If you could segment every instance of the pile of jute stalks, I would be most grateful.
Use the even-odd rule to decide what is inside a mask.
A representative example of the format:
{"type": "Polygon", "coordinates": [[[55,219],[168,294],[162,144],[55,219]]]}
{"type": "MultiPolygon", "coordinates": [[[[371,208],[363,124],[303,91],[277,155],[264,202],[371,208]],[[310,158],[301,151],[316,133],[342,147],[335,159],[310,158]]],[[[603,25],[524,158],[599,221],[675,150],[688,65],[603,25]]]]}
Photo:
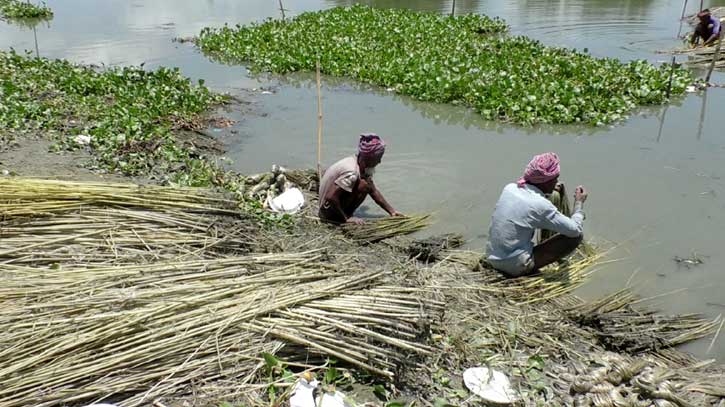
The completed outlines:
{"type": "Polygon", "coordinates": [[[98,184],[20,179],[0,180],[0,279],[0,321],[4,327],[0,336],[0,406],[57,406],[112,400],[126,407],[149,405],[160,396],[186,395],[193,387],[213,383],[239,398],[270,385],[258,382],[260,369],[264,368],[262,353],[295,355],[299,367],[332,358],[381,377],[392,378],[397,368],[411,360],[410,355],[428,355],[434,350],[420,341],[425,321],[442,310],[443,304],[427,297],[421,288],[396,285],[385,270],[362,270],[352,260],[330,261],[331,253],[322,249],[299,252],[255,253],[258,232],[225,194],[208,190],[113,184],[98,184]]]}

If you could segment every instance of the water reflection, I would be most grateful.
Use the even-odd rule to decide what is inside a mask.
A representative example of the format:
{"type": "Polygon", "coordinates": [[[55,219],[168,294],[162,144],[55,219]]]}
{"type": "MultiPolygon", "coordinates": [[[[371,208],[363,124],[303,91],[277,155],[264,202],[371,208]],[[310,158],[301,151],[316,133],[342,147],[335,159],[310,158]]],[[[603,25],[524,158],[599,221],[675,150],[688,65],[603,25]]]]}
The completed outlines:
{"type": "MultiPolygon", "coordinates": [[[[606,133],[610,127],[595,127],[588,125],[549,125],[523,126],[485,119],[473,109],[463,106],[420,101],[409,96],[398,94],[381,87],[357,82],[346,78],[322,76],[323,92],[352,92],[358,94],[371,94],[384,97],[388,97],[413,111],[418,112],[421,117],[429,120],[436,125],[461,126],[467,130],[474,128],[504,135],[514,127],[524,134],[531,135],[568,135],[587,136],[606,133]]],[[[312,89],[315,85],[315,74],[307,72],[302,72],[281,76],[269,74],[259,74],[251,76],[261,82],[267,82],[274,81],[281,86],[299,88],[312,89]]],[[[653,114],[658,108],[640,108],[639,114],[644,115],[653,114]]]]}
{"type": "Polygon", "coordinates": [[[703,92],[702,98],[702,102],[700,110],[699,123],[698,121],[697,141],[701,140],[702,136],[703,128],[705,121],[705,115],[707,103],[708,89],[706,88],[703,92]]]}

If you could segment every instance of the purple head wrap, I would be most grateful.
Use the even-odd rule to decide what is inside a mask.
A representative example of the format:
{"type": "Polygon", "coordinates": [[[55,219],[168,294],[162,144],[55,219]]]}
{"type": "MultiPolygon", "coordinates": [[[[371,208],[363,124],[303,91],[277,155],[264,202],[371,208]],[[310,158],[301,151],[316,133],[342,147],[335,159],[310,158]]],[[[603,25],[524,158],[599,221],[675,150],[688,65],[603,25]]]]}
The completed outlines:
{"type": "Polygon", "coordinates": [[[550,181],[558,177],[560,173],[560,161],[558,156],[554,152],[550,152],[534,156],[527,166],[522,177],[517,181],[518,187],[523,187],[525,183],[540,184],[550,181]]]}
{"type": "Polygon", "coordinates": [[[384,154],[385,148],[385,144],[383,140],[374,133],[362,133],[360,137],[358,145],[358,155],[362,158],[380,158],[384,154]]]}

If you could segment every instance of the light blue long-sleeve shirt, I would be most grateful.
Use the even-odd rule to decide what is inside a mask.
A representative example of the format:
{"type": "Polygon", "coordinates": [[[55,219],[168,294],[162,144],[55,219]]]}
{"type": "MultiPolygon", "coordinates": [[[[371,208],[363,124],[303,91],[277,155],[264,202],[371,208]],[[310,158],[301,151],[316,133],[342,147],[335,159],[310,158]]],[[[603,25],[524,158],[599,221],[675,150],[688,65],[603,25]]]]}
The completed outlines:
{"type": "Polygon", "coordinates": [[[718,17],[710,16],[710,20],[709,24],[713,25],[712,26],[712,35],[718,34],[720,33],[721,25],[720,21],[718,17]]]}
{"type": "Polygon", "coordinates": [[[583,221],[585,217],[580,201],[574,204],[574,212],[571,218],[564,215],[551,203],[537,187],[529,184],[519,187],[515,182],[505,186],[496,206],[492,216],[486,253],[487,258],[491,260],[505,260],[526,252],[532,254],[534,245],[533,238],[536,229],[551,230],[568,237],[580,237],[583,232],[583,221]]]}

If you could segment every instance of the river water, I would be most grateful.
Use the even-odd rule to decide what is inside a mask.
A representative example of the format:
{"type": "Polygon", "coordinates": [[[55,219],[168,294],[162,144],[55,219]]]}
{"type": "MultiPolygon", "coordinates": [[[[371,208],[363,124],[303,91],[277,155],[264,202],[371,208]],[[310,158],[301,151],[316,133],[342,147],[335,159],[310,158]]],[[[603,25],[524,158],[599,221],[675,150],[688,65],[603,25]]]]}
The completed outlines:
{"type": "MultiPolygon", "coordinates": [[[[725,151],[725,89],[714,89],[680,98],[668,107],[642,108],[625,122],[604,128],[548,126],[527,128],[484,121],[465,108],[417,102],[379,89],[325,77],[323,83],[324,138],[323,165],[353,152],[357,133],[373,130],[385,138],[390,146],[375,178],[389,201],[401,212],[434,212],[437,223],[432,230],[464,232],[472,248],[484,247],[490,214],[503,185],[517,178],[532,154],[554,150],[562,157],[562,180],[571,187],[581,183],[589,189],[586,228],[588,238],[612,250],[608,259],[617,260],[602,267],[578,294],[590,299],[629,285],[664,312],[701,313],[714,318],[725,310],[725,250],[725,170],[723,166],[725,151]],[[704,264],[689,268],[677,264],[672,257],[702,257],[704,264]]],[[[316,94],[310,75],[255,78],[244,67],[213,64],[190,45],[172,42],[172,38],[195,36],[203,27],[252,22],[280,16],[277,0],[49,0],[56,16],[51,22],[32,27],[0,23],[0,48],[26,49],[45,57],[65,58],[82,63],[113,65],[178,66],[186,76],[204,79],[213,89],[252,96],[258,115],[239,117],[238,135],[228,139],[233,167],[243,172],[259,172],[276,163],[292,167],[315,166],[316,94]]],[[[683,4],[681,0],[457,0],[456,13],[474,12],[500,16],[510,24],[513,33],[534,37],[549,45],[589,50],[595,56],[663,62],[669,58],[654,51],[678,46],[679,19],[683,4]]],[[[379,7],[405,7],[443,13],[451,11],[451,0],[371,0],[358,2],[379,7]]],[[[287,16],[356,2],[341,0],[285,0],[287,16]]],[[[699,356],[725,360],[725,341],[718,341],[708,354],[709,338],[685,347],[699,356]]],[[[716,73],[712,81],[725,84],[725,75],[716,73]]],[[[369,205],[362,212],[372,215],[382,213],[369,205]]],[[[725,5],[725,0],[705,2],[705,6],[725,5]]],[[[700,4],[694,0],[688,7],[689,14],[700,4]]]]}

